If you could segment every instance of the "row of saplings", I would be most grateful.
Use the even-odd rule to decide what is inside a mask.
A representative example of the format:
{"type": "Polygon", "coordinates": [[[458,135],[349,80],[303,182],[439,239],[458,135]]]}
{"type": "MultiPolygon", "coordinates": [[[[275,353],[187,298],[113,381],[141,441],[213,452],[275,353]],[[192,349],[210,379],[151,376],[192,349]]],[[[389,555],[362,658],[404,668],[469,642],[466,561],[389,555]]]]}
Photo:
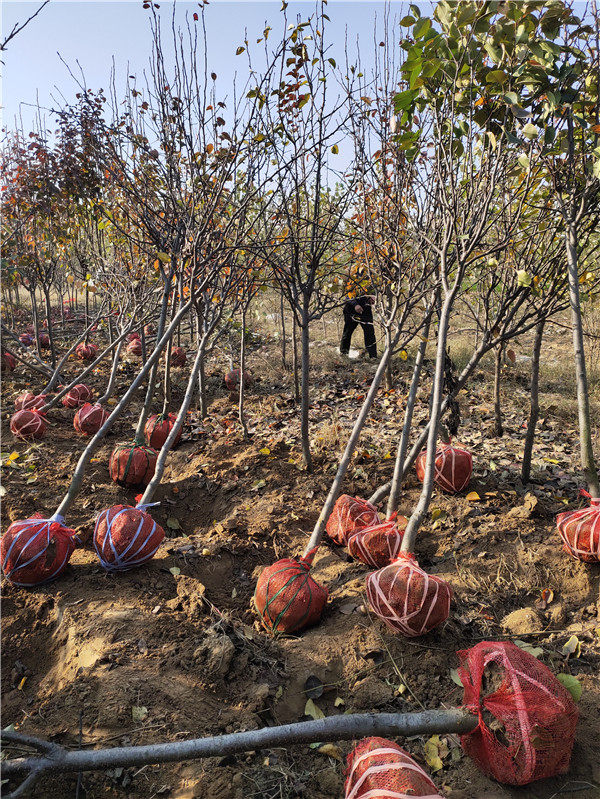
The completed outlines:
{"type": "MultiPolygon", "coordinates": [[[[507,784],[520,785],[567,771],[579,713],[570,694],[541,662],[510,642],[484,642],[459,654],[459,674],[464,687],[463,707],[478,717],[473,730],[461,736],[463,747],[485,774],[507,784]],[[491,729],[483,716],[488,712],[496,719],[491,729]]],[[[337,501],[325,528],[334,542],[347,546],[352,556],[377,569],[366,577],[366,592],[372,611],[394,632],[410,637],[425,635],[448,618],[452,591],[447,582],[422,570],[412,554],[400,551],[406,518],[394,516],[382,522],[375,507],[362,499],[342,495],[337,501]]],[[[317,547],[298,559],[282,559],[261,572],[253,599],[264,626],[273,633],[294,633],[320,620],[329,592],[309,575],[317,547]]],[[[59,515],[46,520],[39,516],[11,524],[0,542],[1,567],[9,580],[17,585],[34,586],[54,578],[64,570],[78,540],[75,531],[68,529],[59,515]]],[[[393,742],[382,738],[365,738],[349,756],[345,799],[387,798],[415,796],[440,797],[435,786],[423,769],[393,742]]],[[[103,567],[110,571],[124,571],[152,559],[165,535],[141,503],[135,508],[121,504],[100,512],[95,522],[94,545],[103,567]]],[[[114,480],[126,485],[146,485],[153,474],[153,447],[163,444],[173,424],[172,413],[168,418],[150,417],[146,426],[147,447],[117,444],[111,456],[110,471],[114,480]]],[[[590,508],[559,514],[558,528],[566,549],[572,556],[588,562],[600,561],[600,501],[592,500],[590,508]]],[[[444,443],[436,451],[435,482],[447,493],[466,489],[472,474],[472,454],[459,447],[444,443]]],[[[426,453],[421,453],[416,464],[418,477],[423,481],[426,453]]],[[[76,402],[90,398],[76,390],[76,402]]],[[[78,409],[76,416],[86,409],[87,402],[78,409]]],[[[80,419],[76,424],[88,435],[80,419]]],[[[240,377],[230,374],[230,382],[240,377]]]]}

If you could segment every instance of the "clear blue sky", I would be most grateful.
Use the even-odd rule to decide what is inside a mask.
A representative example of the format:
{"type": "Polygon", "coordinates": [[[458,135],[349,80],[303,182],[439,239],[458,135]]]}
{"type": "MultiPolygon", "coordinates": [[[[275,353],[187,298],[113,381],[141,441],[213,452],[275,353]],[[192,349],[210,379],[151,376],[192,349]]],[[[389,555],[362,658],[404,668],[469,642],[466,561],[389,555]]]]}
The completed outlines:
{"type": "MultiPolygon", "coordinates": [[[[77,90],[58,54],[77,72],[77,60],[81,65],[89,88],[107,87],[113,56],[117,75],[139,74],[147,64],[150,48],[148,12],[143,9],[141,0],[130,2],[123,0],[53,0],[10,44],[5,56],[2,102],[4,125],[10,128],[16,115],[21,111],[26,129],[34,113],[20,103],[35,103],[37,95],[41,106],[53,106],[52,97],[59,98],[61,93],[71,100],[77,90]]],[[[270,0],[266,2],[211,0],[206,17],[209,40],[209,69],[219,74],[219,83],[224,89],[229,86],[236,69],[243,72],[245,65],[243,57],[235,58],[235,48],[243,41],[245,27],[250,41],[261,36],[265,20],[274,28],[272,36],[281,29],[281,0],[270,0]]],[[[328,11],[331,21],[329,40],[335,44],[331,55],[342,61],[346,26],[352,42],[360,34],[362,55],[368,63],[371,56],[375,18],[383,19],[384,3],[361,0],[330,0],[328,11]]],[[[2,0],[2,19],[4,36],[16,21],[24,21],[41,3],[22,0],[2,0]]],[[[288,17],[293,20],[296,12],[306,15],[315,9],[314,2],[291,2],[288,7],[288,17]]],[[[180,20],[198,10],[198,3],[178,0],[175,12],[180,20]]],[[[169,0],[159,0],[161,16],[171,15],[171,5],[169,0]]],[[[408,8],[408,3],[391,2],[392,15],[396,15],[408,8]]],[[[425,9],[431,8],[429,3],[419,2],[425,9]]]]}

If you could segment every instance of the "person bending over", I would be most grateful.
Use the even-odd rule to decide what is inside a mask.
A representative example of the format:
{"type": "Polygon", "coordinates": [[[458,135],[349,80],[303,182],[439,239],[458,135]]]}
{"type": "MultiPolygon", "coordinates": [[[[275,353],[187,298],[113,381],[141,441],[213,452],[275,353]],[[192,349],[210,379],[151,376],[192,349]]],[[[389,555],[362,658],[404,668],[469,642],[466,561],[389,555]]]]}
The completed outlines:
{"type": "Polygon", "coordinates": [[[344,325],[340,346],[340,353],[346,356],[349,352],[352,335],[359,323],[362,327],[364,335],[365,347],[370,358],[377,358],[377,349],[373,318],[372,307],[376,298],[371,295],[364,295],[357,298],[350,299],[343,305],[344,325]]]}

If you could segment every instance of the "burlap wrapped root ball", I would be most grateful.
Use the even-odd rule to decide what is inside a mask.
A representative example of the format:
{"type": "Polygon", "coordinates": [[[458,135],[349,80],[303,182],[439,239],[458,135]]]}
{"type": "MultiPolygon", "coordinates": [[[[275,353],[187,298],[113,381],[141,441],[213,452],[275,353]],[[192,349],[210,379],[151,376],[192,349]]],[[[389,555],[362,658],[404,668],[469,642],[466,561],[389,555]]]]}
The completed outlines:
{"type": "Polygon", "coordinates": [[[75,351],[77,356],[80,360],[87,361],[91,361],[95,359],[97,355],[98,351],[98,346],[90,343],[86,344],[82,342],[77,346],[75,351]]]}
{"type": "Polygon", "coordinates": [[[557,516],[557,527],[564,544],[564,548],[572,557],[584,562],[595,563],[600,562],[600,498],[590,498],[590,507],[581,509],[563,512],[557,516]]]}
{"type": "Polygon", "coordinates": [[[30,518],[13,522],[8,528],[0,540],[0,560],[3,572],[9,581],[15,585],[28,587],[42,584],[59,576],[65,569],[78,540],[76,532],[64,526],[64,519],[58,516],[48,519],[43,517],[39,512],[30,518]]]}
{"type": "MultiPolygon", "coordinates": [[[[434,481],[442,490],[448,493],[458,493],[467,487],[471,479],[473,467],[471,453],[463,448],[448,444],[441,444],[436,451],[435,462],[434,481]]],[[[417,474],[420,481],[424,481],[427,454],[425,450],[418,455],[415,465],[417,474]]]]}
{"type": "Polygon", "coordinates": [[[475,730],[460,737],[463,748],[484,773],[502,783],[513,785],[524,785],[533,781],[563,774],[568,770],[578,717],[578,710],[569,692],[539,660],[511,642],[481,642],[472,648],[458,653],[460,663],[458,674],[464,687],[463,707],[479,716],[479,725],[475,730]]]}
{"type": "Polygon", "coordinates": [[[39,344],[40,348],[45,349],[50,349],[51,345],[49,336],[45,333],[40,333],[38,337],[39,344]]]}
{"type": "Polygon", "coordinates": [[[10,430],[14,437],[20,440],[40,440],[45,435],[47,427],[47,422],[44,416],[37,409],[25,410],[18,411],[11,417],[10,424],[10,430]]]}
{"type": "Polygon", "coordinates": [[[16,360],[10,352],[6,351],[2,351],[0,359],[0,371],[3,373],[10,373],[14,371],[16,367],[16,360]]]}
{"type": "Polygon", "coordinates": [[[90,436],[95,434],[109,417],[109,413],[99,404],[94,404],[86,403],[79,408],[75,414],[73,421],[73,425],[76,432],[81,435],[90,436]]]}
{"type": "MultiPolygon", "coordinates": [[[[155,414],[149,417],[144,428],[144,434],[147,445],[157,450],[161,449],[175,424],[178,415],[171,413],[165,415],[161,414],[155,414]]],[[[179,443],[182,433],[181,426],[172,445],[175,446],[179,443]]]]}
{"type": "Polygon", "coordinates": [[[425,634],[447,620],[452,596],[452,590],[449,584],[439,577],[427,574],[418,564],[414,556],[409,553],[402,553],[389,565],[369,574],[366,579],[366,591],[371,610],[394,632],[398,632],[408,637],[417,637],[425,634]]]}
{"type": "Polygon", "coordinates": [[[154,474],[158,454],[155,449],[134,442],[129,443],[120,443],[115,446],[111,454],[109,462],[109,472],[112,480],[125,486],[147,486],[154,474]]]}
{"type": "Polygon", "coordinates": [[[108,571],[125,571],[145,563],[153,557],[165,537],[164,531],[143,508],[124,505],[116,505],[101,512],[96,520],[93,538],[94,547],[102,566],[108,571]]]}
{"type": "MultiPolygon", "coordinates": [[[[224,377],[225,386],[229,391],[233,391],[239,389],[240,373],[240,369],[238,368],[226,373],[224,377]]],[[[253,379],[249,372],[244,371],[243,378],[243,384],[244,388],[248,388],[252,385],[253,379]]]]}
{"type": "Polygon", "coordinates": [[[357,531],[380,523],[379,516],[375,507],[365,500],[343,494],[337,500],[326,525],[326,532],[332,540],[341,545],[346,545],[350,536],[357,531]]]}
{"type": "Polygon", "coordinates": [[[62,399],[62,403],[64,407],[74,409],[82,406],[92,398],[92,389],[85,384],[80,383],[74,386],[68,391],[62,399]]]}
{"type": "Polygon", "coordinates": [[[36,395],[31,392],[26,391],[19,395],[15,400],[15,411],[24,410],[28,410],[41,409],[48,402],[48,397],[44,395],[36,395]]]}
{"type": "Polygon", "coordinates": [[[389,564],[399,555],[404,531],[408,520],[403,516],[397,516],[381,523],[357,530],[348,536],[348,549],[353,558],[375,568],[381,568],[389,564]]]}
{"type": "Polygon", "coordinates": [[[409,755],[394,742],[380,737],[371,737],[360,741],[348,756],[345,789],[345,799],[409,799],[413,797],[426,797],[426,799],[442,799],[430,777],[409,755]]]}
{"type": "Polygon", "coordinates": [[[171,348],[170,358],[170,362],[173,367],[181,368],[186,365],[187,357],[186,352],[184,348],[179,346],[175,346],[171,348]]]}
{"type": "Polygon", "coordinates": [[[298,559],[286,558],[278,561],[263,570],[258,579],[254,596],[254,603],[264,627],[272,633],[289,633],[296,632],[319,621],[328,598],[328,590],[315,581],[309,573],[316,549],[303,558],[298,559]]]}

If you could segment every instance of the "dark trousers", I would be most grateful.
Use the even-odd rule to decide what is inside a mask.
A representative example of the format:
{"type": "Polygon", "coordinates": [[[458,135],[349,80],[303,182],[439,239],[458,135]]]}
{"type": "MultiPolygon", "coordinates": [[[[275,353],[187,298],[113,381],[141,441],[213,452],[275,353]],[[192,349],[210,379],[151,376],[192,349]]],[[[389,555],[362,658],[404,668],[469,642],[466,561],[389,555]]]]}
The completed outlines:
{"type": "Polygon", "coordinates": [[[344,326],[340,346],[340,352],[343,354],[348,354],[350,348],[352,335],[359,323],[363,329],[365,345],[369,357],[373,358],[377,357],[377,348],[372,315],[367,316],[359,321],[358,315],[353,313],[349,314],[344,313],[344,326]]]}

